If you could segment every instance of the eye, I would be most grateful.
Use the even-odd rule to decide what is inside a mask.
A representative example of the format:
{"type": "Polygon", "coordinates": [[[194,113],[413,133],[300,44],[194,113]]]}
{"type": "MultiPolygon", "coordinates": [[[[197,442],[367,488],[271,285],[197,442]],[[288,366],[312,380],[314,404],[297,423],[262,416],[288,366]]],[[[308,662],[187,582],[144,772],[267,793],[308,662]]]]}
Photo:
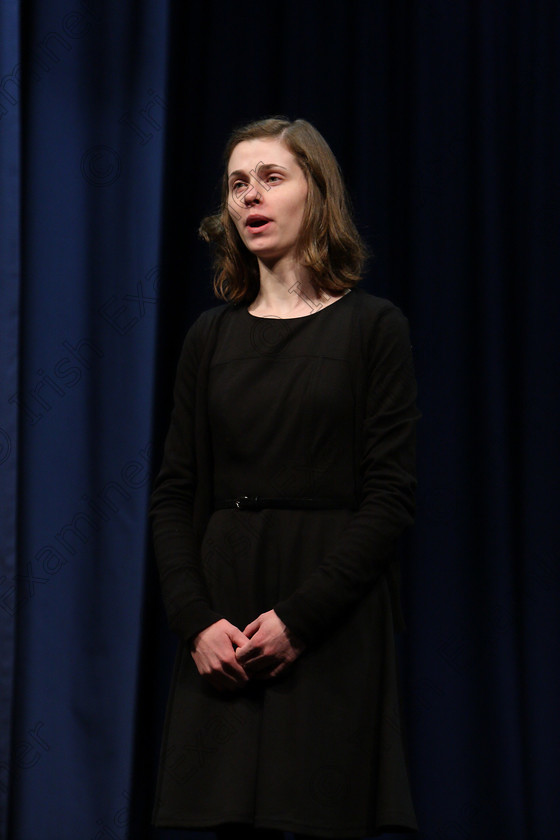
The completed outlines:
{"type": "Polygon", "coordinates": [[[231,192],[238,195],[247,190],[247,184],[241,181],[236,181],[232,183],[231,188],[231,192]]]}
{"type": "Polygon", "coordinates": [[[272,174],[267,177],[267,181],[272,183],[279,182],[281,181],[281,177],[278,175],[272,174]]]}

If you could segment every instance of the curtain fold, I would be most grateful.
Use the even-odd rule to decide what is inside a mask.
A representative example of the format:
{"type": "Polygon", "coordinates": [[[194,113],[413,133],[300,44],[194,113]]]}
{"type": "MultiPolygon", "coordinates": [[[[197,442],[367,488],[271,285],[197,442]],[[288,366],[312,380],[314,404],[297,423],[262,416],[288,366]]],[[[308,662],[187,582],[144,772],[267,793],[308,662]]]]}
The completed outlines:
{"type": "Polygon", "coordinates": [[[0,414],[0,725],[0,837],[6,837],[12,761],[13,694],[16,656],[16,611],[18,598],[17,559],[17,501],[18,404],[14,397],[19,388],[20,292],[20,190],[21,168],[20,141],[20,63],[19,40],[20,12],[19,3],[14,1],[0,5],[0,55],[4,66],[9,71],[2,79],[0,102],[0,328],[1,409],[0,414]]]}
{"type": "Polygon", "coordinates": [[[22,13],[22,161],[20,177],[22,238],[20,372],[12,393],[19,412],[18,508],[19,526],[16,670],[12,698],[11,817],[7,837],[60,839],[96,836],[108,826],[120,834],[128,828],[133,777],[136,707],[148,538],[145,511],[151,476],[152,412],[160,254],[167,73],[167,5],[150,2],[105,3],[29,2],[22,13]]]}

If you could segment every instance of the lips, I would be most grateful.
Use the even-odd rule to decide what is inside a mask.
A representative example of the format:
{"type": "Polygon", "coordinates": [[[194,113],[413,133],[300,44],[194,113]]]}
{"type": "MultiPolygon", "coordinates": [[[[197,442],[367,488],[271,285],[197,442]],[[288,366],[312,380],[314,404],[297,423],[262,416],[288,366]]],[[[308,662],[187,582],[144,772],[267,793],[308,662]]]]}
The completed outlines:
{"type": "Polygon", "coordinates": [[[253,230],[257,230],[265,225],[271,221],[270,219],[262,215],[256,214],[252,214],[247,217],[246,223],[246,227],[247,227],[253,230]]]}

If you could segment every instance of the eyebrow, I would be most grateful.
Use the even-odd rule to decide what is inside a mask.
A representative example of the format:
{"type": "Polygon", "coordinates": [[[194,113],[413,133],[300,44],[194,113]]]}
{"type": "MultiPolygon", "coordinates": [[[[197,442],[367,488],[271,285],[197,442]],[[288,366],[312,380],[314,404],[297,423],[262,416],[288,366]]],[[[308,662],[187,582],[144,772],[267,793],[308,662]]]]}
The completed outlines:
{"type": "MultiPolygon", "coordinates": [[[[287,167],[274,163],[260,163],[256,171],[257,176],[264,169],[282,169],[288,171],[287,167]]],[[[228,181],[235,177],[247,175],[243,170],[234,170],[228,177],[228,181]]],[[[253,168],[251,172],[255,171],[253,168]]]]}

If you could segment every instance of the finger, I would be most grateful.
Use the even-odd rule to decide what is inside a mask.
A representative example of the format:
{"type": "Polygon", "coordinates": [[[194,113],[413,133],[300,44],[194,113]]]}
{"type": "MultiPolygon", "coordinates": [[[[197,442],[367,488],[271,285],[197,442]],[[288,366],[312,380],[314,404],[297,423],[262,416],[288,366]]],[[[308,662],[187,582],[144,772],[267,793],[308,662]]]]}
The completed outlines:
{"type": "Polygon", "coordinates": [[[258,654],[247,661],[244,665],[245,669],[252,674],[265,670],[269,670],[278,664],[278,658],[269,654],[258,654]]]}
{"type": "Polygon", "coordinates": [[[270,678],[274,678],[287,669],[290,663],[284,662],[283,662],[279,664],[270,672],[270,678]]]}
{"type": "Polygon", "coordinates": [[[247,644],[244,648],[238,648],[236,652],[237,661],[246,669],[250,669],[252,671],[256,669],[261,669],[277,662],[277,657],[270,653],[264,653],[260,646],[247,644]]]}
{"type": "Polygon", "coordinates": [[[233,678],[236,682],[241,683],[247,682],[249,678],[244,668],[236,661],[234,662],[225,662],[223,665],[223,671],[229,678],[233,678]]]}
{"type": "Polygon", "coordinates": [[[230,630],[228,630],[228,636],[233,644],[238,647],[242,646],[246,644],[248,640],[248,636],[233,625],[232,625],[230,630]]]}
{"type": "Polygon", "coordinates": [[[244,665],[249,662],[255,657],[258,656],[258,652],[252,644],[249,642],[242,646],[238,647],[235,652],[236,658],[238,662],[242,665],[244,665]]]}
{"type": "Polygon", "coordinates": [[[245,641],[243,645],[239,646],[236,650],[236,656],[238,661],[244,663],[249,661],[261,655],[262,655],[262,646],[260,642],[260,637],[255,634],[252,638],[248,639],[245,636],[245,641]]]}
{"type": "Polygon", "coordinates": [[[258,616],[257,618],[250,623],[244,628],[243,633],[250,639],[257,631],[260,627],[262,622],[262,616],[258,616]]]}
{"type": "Polygon", "coordinates": [[[244,686],[249,680],[248,674],[236,662],[235,664],[224,662],[220,670],[217,670],[210,673],[207,676],[212,685],[219,690],[235,691],[244,686]]]}
{"type": "Polygon", "coordinates": [[[266,680],[274,678],[280,674],[286,669],[287,665],[286,663],[281,663],[273,667],[256,672],[252,675],[254,680],[259,681],[266,680]]]}

